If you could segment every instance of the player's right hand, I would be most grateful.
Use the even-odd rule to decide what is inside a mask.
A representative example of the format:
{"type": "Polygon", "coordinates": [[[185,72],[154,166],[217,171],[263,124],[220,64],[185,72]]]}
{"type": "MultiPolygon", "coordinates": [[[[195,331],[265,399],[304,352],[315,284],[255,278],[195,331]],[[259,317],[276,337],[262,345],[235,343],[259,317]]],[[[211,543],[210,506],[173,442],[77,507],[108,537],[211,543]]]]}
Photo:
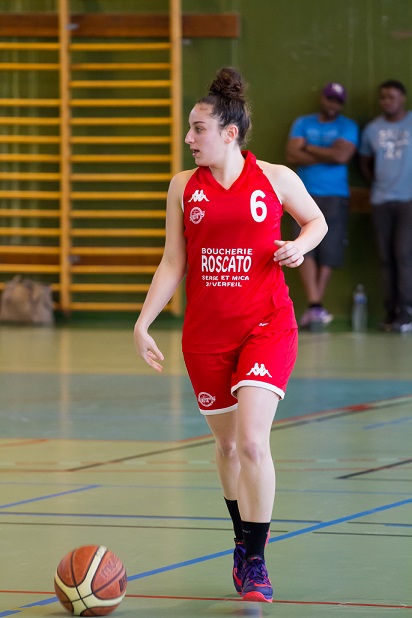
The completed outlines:
{"type": "Polygon", "coordinates": [[[164,356],[157,346],[153,338],[146,332],[142,332],[135,327],[134,332],[134,340],[136,349],[138,354],[147,364],[158,372],[162,372],[163,366],[158,361],[164,361],[164,356]]]}

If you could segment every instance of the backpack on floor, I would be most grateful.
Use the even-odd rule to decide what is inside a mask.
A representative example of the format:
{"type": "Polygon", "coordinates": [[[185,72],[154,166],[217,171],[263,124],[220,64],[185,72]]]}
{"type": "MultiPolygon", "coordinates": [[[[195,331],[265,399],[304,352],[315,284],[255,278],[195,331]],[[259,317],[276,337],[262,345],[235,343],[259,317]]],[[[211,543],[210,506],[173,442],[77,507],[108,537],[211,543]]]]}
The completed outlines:
{"type": "Polygon", "coordinates": [[[21,276],[16,276],[10,281],[6,283],[1,297],[0,308],[0,322],[7,323],[33,324],[46,326],[54,324],[54,320],[52,291],[50,286],[25,278],[21,276]]]}

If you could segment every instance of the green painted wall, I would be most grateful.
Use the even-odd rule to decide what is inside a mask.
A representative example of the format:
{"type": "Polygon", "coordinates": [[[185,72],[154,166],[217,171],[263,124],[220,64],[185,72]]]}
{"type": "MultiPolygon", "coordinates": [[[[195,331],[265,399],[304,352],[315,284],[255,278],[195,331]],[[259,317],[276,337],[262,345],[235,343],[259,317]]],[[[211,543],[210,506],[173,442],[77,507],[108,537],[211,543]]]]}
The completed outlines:
{"type": "MultiPolygon", "coordinates": [[[[241,17],[241,37],[236,41],[198,40],[186,41],[184,48],[184,111],[186,118],[194,100],[201,94],[220,66],[232,64],[240,68],[248,82],[253,114],[253,133],[249,146],[259,158],[278,163],[285,163],[284,148],[290,126],[296,116],[317,110],[318,90],[328,81],[341,81],[347,88],[349,94],[345,112],[362,126],[378,113],[375,90],[380,82],[389,78],[399,79],[412,89],[412,0],[283,0],[224,0],[212,2],[183,0],[183,12],[238,12],[241,17]]],[[[334,272],[325,301],[330,311],[348,324],[352,290],[357,282],[363,282],[367,288],[372,326],[379,319],[381,311],[380,280],[373,231],[369,214],[351,213],[349,228],[349,242],[344,269],[334,272]]],[[[297,272],[289,270],[287,276],[298,314],[304,309],[305,301],[297,272]]],[[[363,185],[355,160],[350,167],[351,185],[363,185]]],[[[289,233],[289,223],[285,219],[284,236],[289,233]]],[[[190,158],[186,156],[184,165],[191,166],[190,158]]]]}

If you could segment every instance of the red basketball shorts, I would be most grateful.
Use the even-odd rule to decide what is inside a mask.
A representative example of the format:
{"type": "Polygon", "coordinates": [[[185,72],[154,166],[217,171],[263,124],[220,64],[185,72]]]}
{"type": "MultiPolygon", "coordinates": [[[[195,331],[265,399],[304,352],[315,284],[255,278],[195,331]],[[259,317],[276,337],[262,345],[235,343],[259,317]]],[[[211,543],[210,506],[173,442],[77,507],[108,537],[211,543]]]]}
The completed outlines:
{"type": "Polygon", "coordinates": [[[200,412],[205,415],[224,413],[237,409],[237,402],[236,391],[243,386],[254,386],[268,389],[276,393],[280,399],[284,398],[287,384],[294,366],[297,356],[298,334],[297,329],[292,329],[281,331],[273,331],[270,324],[261,324],[254,329],[252,333],[238,348],[226,352],[210,354],[183,352],[187,369],[198,403],[200,412]]]}

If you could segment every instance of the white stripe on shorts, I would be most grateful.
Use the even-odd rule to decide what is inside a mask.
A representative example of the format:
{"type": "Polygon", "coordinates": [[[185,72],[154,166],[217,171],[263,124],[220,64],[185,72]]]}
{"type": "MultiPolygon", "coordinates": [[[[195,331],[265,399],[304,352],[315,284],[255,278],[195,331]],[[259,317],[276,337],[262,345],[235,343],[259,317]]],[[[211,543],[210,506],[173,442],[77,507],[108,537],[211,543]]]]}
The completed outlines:
{"type": "Polygon", "coordinates": [[[238,408],[238,404],[236,402],[234,405],[224,408],[221,409],[205,410],[199,408],[200,413],[205,416],[209,415],[220,414],[236,410],[238,408]]]}
{"type": "Polygon", "coordinates": [[[235,397],[237,397],[236,392],[240,387],[245,386],[250,386],[263,388],[271,391],[275,393],[279,396],[281,400],[285,398],[285,392],[281,389],[271,384],[254,380],[242,380],[231,388],[231,394],[235,397]]]}

